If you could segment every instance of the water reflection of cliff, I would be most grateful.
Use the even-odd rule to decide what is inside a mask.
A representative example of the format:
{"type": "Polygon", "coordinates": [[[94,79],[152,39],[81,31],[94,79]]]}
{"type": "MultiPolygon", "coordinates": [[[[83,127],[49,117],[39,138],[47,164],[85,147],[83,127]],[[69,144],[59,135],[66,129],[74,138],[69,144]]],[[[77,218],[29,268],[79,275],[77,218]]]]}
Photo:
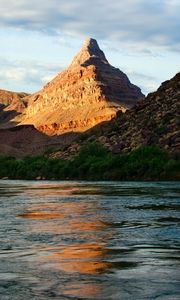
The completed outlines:
{"type": "Polygon", "coordinates": [[[111,234],[107,228],[107,224],[102,219],[100,208],[97,201],[90,202],[80,201],[66,201],[62,202],[32,204],[26,211],[18,216],[27,219],[26,225],[29,227],[28,229],[31,234],[52,234],[56,239],[55,246],[51,247],[47,240],[47,245],[42,244],[42,249],[43,251],[39,257],[43,261],[49,261],[48,265],[53,266],[53,268],[62,270],[66,272],[94,273],[101,272],[110,266],[110,264],[104,261],[108,250],[105,249],[106,241],[111,234]],[[46,253],[44,259],[42,253],[46,253]]]}
{"type": "Polygon", "coordinates": [[[100,207],[98,201],[86,201],[82,200],[74,201],[70,198],[63,201],[56,201],[49,203],[34,203],[19,215],[24,221],[31,236],[35,237],[35,241],[33,244],[36,254],[33,258],[38,267],[51,272],[60,272],[66,274],[69,278],[68,287],[66,287],[64,293],[69,295],[78,296],[82,294],[82,288],[85,297],[96,296],[100,291],[103,285],[91,283],[89,280],[82,282],[77,280],[77,275],[81,276],[101,274],[107,272],[111,267],[111,263],[107,261],[108,255],[108,251],[106,248],[106,243],[108,239],[113,233],[109,230],[108,225],[104,222],[102,212],[100,207]],[[75,275],[76,281],[73,278],[75,275]]]}

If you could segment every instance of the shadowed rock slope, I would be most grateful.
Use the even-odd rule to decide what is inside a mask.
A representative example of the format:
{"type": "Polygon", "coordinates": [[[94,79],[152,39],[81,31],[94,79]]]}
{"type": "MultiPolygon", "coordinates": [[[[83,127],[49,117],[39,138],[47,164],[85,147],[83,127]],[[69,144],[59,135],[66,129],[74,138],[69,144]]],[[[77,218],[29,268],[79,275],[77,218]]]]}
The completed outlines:
{"type": "Polygon", "coordinates": [[[138,99],[143,98],[143,95],[138,87],[130,83],[128,77],[122,72],[109,64],[104,54],[100,49],[95,39],[88,39],[80,51],[75,57],[70,66],[64,71],[60,73],[39,92],[32,95],[28,100],[29,104],[23,115],[16,120],[23,124],[33,124],[39,130],[49,135],[61,134],[65,132],[75,131],[80,132],[84,131],[103,121],[111,120],[119,110],[125,111],[136,103],[138,99]]]}
{"type": "Polygon", "coordinates": [[[87,143],[87,141],[98,141],[101,143],[113,153],[129,152],[132,150],[144,145],[156,145],[167,150],[167,151],[177,153],[180,149],[180,72],[171,79],[162,83],[157,91],[148,95],[143,101],[139,101],[132,109],[123,114],[119,112],[117,116],[112,121],[99,125],[85,133],[83,137],[83,142],[77,142],[71,145],[66,151],[52,154],[54,157],[61,156],[67,158],[76,154],[81,144],[87,143]]]}
{"type": "Polygon", "coordinates": [[[100,140],[105,136],[105,142],[110,150],[114,152],[129,151],[143,145],[157,145],[170,151],[176,151],[180,150],[180,73],[178,73],[170,80],[163,82],[157,91],[148,95],[145,100],[141,101],[134,107],[124,115],[120,114],[115,119],[102,129],[105,135],[101,136],[100,140]]]}
{"type": "Polygon", "coordinates": [[[21,158],[27,156],[33,156],[42,155],[51,149],[62,148],[66,145],[66,146],[70,145],[75,138],[76,138],[76,134],[71,133],[67,134],[64,134],[60,136],[50,137],[39,131],[32,125],[22,125],[9,128],[0,129],[0,155],[11,156],[18,158],[21,158]]]}

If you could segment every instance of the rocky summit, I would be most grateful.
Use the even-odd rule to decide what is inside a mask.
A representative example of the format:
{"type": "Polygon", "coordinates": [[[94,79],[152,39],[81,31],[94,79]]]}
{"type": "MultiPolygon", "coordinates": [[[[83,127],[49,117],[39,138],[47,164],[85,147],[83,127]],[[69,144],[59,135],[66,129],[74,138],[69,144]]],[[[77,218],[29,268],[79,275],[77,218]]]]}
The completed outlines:
{"type": "Polygon", "coordinates": [[[135,105],[137,101],[143,97],[141,90],[130,82],[128,78],[123,72],[109,64],[103,52],[99,47],[97,41],[93,39],[87,39],[80,52],[75,57],[69,67],[64,71],[60,73],[39,92],[28,97],[28,106],[20,117],[18,116],[15,121],[21,124],[32,124],[40,131],[50,135],[59,135],[66,132],[81,132],[90,128],[103,121],[111,120],[119,110],[123,112],[135,105]]]}

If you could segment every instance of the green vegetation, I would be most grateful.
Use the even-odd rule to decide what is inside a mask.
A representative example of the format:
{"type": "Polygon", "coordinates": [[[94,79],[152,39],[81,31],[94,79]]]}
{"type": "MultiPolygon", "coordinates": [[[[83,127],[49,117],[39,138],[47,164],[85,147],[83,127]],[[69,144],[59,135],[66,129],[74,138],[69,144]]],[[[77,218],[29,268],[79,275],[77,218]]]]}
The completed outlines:
{"type": "Polygon", "coordinates": [[[180,157],[176,155],[172,156],[165,151],[155,146],[145,146],[128,153],[115,155],[107,151],[102,145],[95,142],[93,142],[81,147],[80,152],[72,160],[52,159],[45,156],[33,157],[26,157],[23,159],[16,159],[12,157],[0,157],[0,178],[8,177],[10,179],[34,179],[38,178],[45,179],[73,179],[96,180],[176,180],[180,179],[180,157]]]}

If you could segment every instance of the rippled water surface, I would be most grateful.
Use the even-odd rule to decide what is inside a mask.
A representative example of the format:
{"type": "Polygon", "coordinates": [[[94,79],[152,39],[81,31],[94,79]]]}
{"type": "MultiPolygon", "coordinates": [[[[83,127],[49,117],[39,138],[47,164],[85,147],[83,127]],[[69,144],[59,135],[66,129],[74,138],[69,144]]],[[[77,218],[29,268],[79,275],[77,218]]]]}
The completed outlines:
{"type": "Polygon", "coordinates": [[[180,299],[179,265],[180,251],[179,245],[180,232],[179,228],[180,212],[180,185],[176,182],[153,183],[125,182],[60,182],[6,181],[0,181],[0,300],[27,300],[36,299],[40,300],[55,299],[131,299],[180,299]]]}

